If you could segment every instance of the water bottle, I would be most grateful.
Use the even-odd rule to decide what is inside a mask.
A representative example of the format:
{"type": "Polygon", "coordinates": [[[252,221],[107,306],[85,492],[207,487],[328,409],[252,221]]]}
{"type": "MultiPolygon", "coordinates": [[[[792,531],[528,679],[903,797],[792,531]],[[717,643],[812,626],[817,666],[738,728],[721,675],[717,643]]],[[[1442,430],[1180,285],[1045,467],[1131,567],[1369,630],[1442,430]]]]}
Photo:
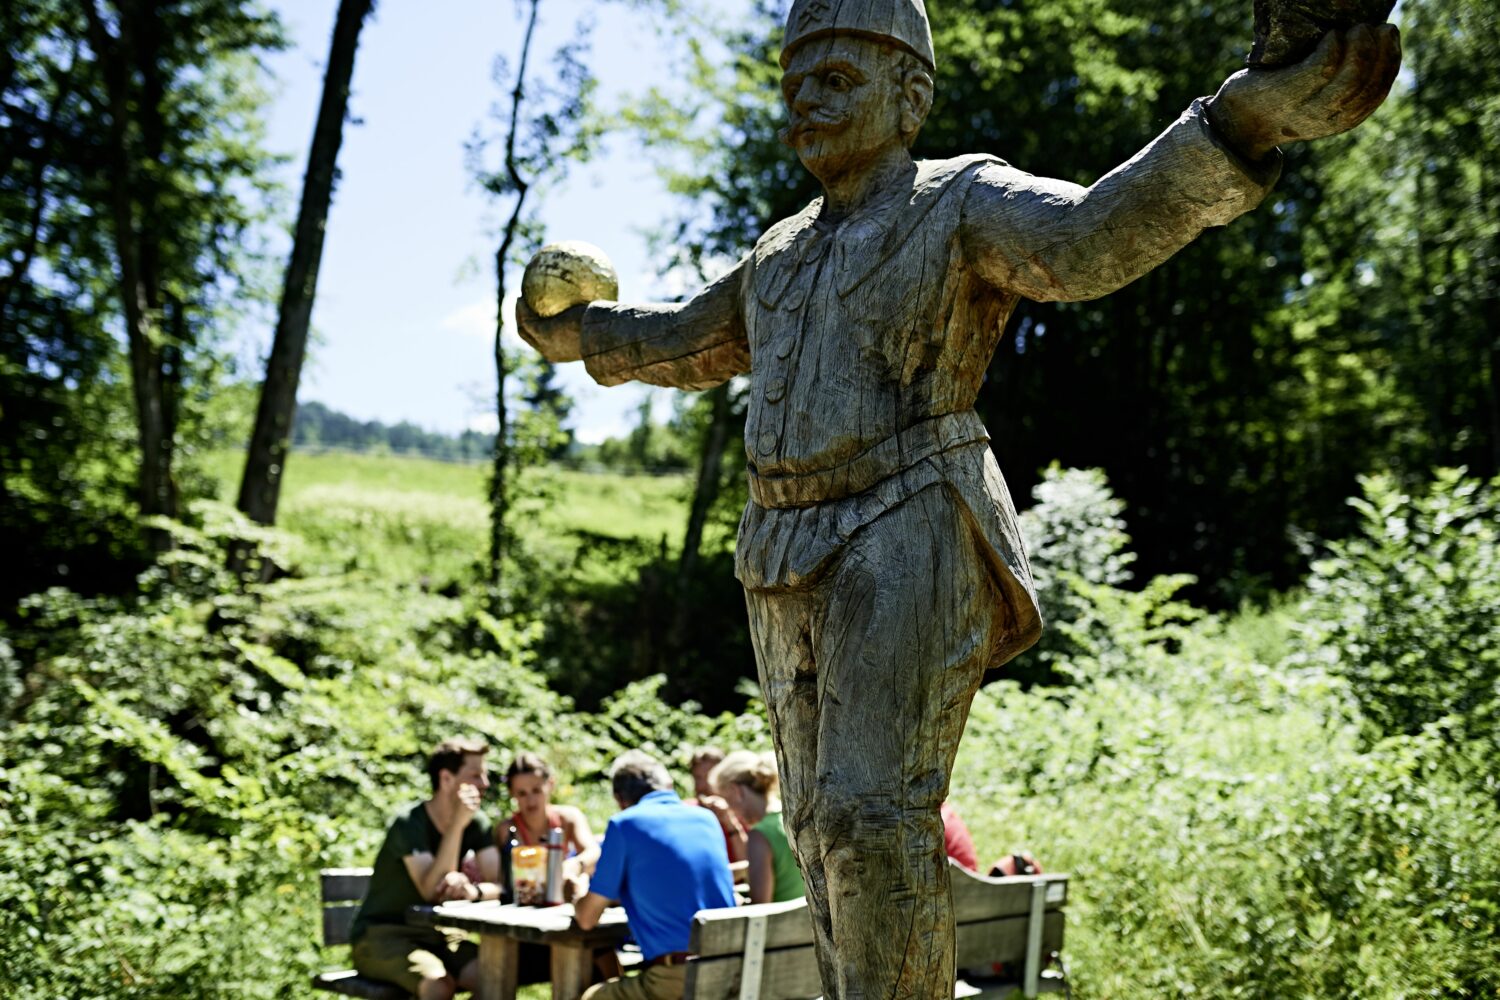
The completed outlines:
{"type": "Polygon", "coordinates": [[[545,905],[560,905],[563,901],[563,829],[553,828],[548,832],[546,874],[545,905]]]}

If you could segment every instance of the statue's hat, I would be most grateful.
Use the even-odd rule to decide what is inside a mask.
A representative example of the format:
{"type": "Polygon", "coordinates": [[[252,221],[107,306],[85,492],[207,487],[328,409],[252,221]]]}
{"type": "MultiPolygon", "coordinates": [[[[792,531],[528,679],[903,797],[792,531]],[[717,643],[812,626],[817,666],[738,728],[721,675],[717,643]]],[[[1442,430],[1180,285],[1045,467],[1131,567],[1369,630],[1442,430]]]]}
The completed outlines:
{"type": "Polygon", "coordinates": [[[794,50],[806,42],[822,37],[840,34],[877,39],[890,42],[918,57],[930,69],[935,70],[935,57],[930,27],[923,0],[795,0],[789,12],[780,62],[785,69],[794,50]]]}

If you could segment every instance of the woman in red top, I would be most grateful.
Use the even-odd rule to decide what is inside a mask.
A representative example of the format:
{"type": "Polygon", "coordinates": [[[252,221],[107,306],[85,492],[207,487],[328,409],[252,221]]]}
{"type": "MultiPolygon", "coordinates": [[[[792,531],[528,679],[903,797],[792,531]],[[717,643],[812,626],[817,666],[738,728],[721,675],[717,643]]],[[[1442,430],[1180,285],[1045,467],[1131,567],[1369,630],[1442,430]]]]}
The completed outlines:
{"type": "MultiPolygon", "coordinates": [[[[571,880],[580,872],[592,872],[600,851],[586,818],[577,807],[550,804],[554,783],[550,768],[539,755],[523,751],[517,755],[505,773],[506,784],[517,810],[509,822],[514,825],[519,843],[524,846],[544,846],[551,828],[560,828],[563,832],[563,842],[571,855],[565,862],[565,872],[571,880]]],[[[505,837],[504,826],[497,828],[497,836],[505,837]]]]}

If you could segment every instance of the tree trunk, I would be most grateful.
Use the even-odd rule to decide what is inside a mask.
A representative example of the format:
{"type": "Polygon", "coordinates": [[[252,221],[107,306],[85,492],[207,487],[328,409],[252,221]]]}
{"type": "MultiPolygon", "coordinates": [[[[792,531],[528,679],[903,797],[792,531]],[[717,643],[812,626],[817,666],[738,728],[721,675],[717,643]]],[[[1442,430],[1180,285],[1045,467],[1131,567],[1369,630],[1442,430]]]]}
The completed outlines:
{"type": "Polygon", "coordinates": [[[274,524],[293,425],[300,374],[304,360],[330,203],[337,176],[336,163],[347,115],[350,86],[360,32],[373,6],[373,0],[341,0],[336,17],[320,108],[312,141],[291,254],[286,272],[276,328],[239,493],[238,508],[254,521],[265,525],[274,524]]]}
{"type": "Polygon", "coordinates": [[[503,342],[507,268],[515,241],[520,232],[524,208],[530,184],[521,173],[516,144],[525,92],[525,75],[538,18],[540,0],[530,0],[528,23],[523,39],[511,101],[510,119],[506,141],[505,166],[515,194],[515,200],[495,256],[497,313],[494,340],[494,357],[497,378],[496,399],[497,428],[493,452],[489,495],[491,514],[488,578],[492,609],[497,615],[501,612],[504,565],[508,549],[509,475],[512,460],[508,429],[508,410],[505,394],[508,369],[503,342]]]}
{"type": "MultiPolygon", "coordinates": [[[[513,234],[510,227],[496,255],[496,288],[497,316],[494,340],[494,359],[497,381],[495,402],[497,423],[492,456],[492,466],[489,487],[489,499],[491,511],[488,579],[491,592],[492,610],[498,613],[504,574],[504,561],[508,550],[507,535],[508,526],[510,446],[508,434],[508,410],[505,396],[508,368],[503,341],[505,299],[507,292],[505,270],[508,253],[513,234]]],[[[513,219],[519,220],[519,204],[513,219]]]]}
{"type": "MultiPolygon", "coordinates": [[[[1475,262],[1478,294],[1481,304],[1482,328],[1488,331],[1490,340],[1486,358],[1489,376],[1486,384],[1489,446],[1487,458],[1489,462],[1488,476],[1500,475],[1500,229],[1492,229],[1488,241],[1488,263],[1475,262]]],[[[1500,207],[1500,192],[1494,184],[1490,162],[1481,161],[1479,174],[1477,217],[1493,217],[1494,210],[1500,207]]]]}
{"type": "MultiPolygon", "coordinates": [[[[168,430],[156,320],[157,294],[155,269],[147,270],[156,253],[143,250],[149,240],[144,230],[151,217],[143,210],[140,230],[136,223],[136,201],[147,202],[135,182],[127,127],[130,120],[129,70],[126,49],[137,67],[154,66],[155,50],[130,37],[130,29],[156,18],[150,3],[136,11],[132,21],[130,8],[121,8],[121,38],[113,37],[92,0],[83,8],[89,23],[90,44],[103,71],[109,116],[110,212],[119,271],[119,292],[124,316],[141,455],[139,486],[141,513],[146,516],[176,517],[175,491],[172,480],[173,441],[168,430]]],[[[160,119],[160,106],[150,107],[140,100],[143,134],[161,136],[151,123],[160,119]]],[[[149,530],[146,537],[153,551],[161,552],[170,546],[169,536],[159,530],[149,530]]]]}

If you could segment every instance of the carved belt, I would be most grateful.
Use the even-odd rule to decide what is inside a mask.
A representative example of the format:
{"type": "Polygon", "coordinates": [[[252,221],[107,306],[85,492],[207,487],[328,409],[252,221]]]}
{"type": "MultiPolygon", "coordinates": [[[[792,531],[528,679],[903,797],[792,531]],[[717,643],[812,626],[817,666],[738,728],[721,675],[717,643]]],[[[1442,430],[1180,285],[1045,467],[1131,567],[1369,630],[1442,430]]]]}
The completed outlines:
{"type": "Polygon", "coordinates": [[[860,493],[925,459],[963,445],[990,440],[988,434],[977,414],[971,410],[928,419],[888,437],[847,462],[831,468],[806,473],[775,476],[760,474],[752,466],[749,470],[749,491],[752,501],[764,508],[792,508],[846,498],[860,493]]]}

